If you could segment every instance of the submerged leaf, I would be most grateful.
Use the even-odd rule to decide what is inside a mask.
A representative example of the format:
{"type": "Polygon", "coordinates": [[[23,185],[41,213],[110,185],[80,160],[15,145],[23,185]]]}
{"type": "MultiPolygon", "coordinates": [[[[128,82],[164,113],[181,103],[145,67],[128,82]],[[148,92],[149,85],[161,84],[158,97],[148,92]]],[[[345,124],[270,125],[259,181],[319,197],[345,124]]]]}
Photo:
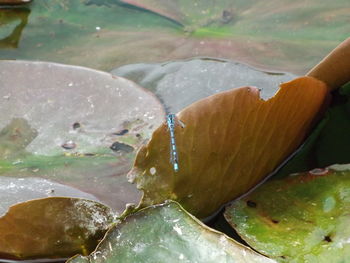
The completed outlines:
{"type": "Polygon", "coordinates": [[[190,25],[194,29],[201,26],[208,26],[212,24],[219,23],[226,24],[231,22],[235,19],[237,14],[232,9],[233,5],[232,0],[221,0],[220,2],[206,1],[168,0],[121,0],[121,2],[136,6],[140,8],[143,8],[171,19],[183,25],[190,25]]]}
{"type": "Polygon", "coordinates": [[[130,178],[136,181],[138,187],[144,191],[144,195],[141,206],[158,203],[168,199],[178,200],[188,211],[200,217],[205,217],[217,210],[220,206],[251,189],[271,172],[301,144],[320,108],[327,93],[327,89],[324,83],[309,77],[303,77],[281,85],[281,88],[274,97],[266,101],[260,99],[257,89],[248,87],[232,90],[214,95],[193,104],[179,113],[177,118],[186,126],[176,125],[175,134],[179,163],[179,171],[175,173],[170,162],[170,143],[169,132],[165,123],[156,130],[147,146],[142,147],[137,156],[134,167],[130,174],[130,178]]]}
{"type": "Polygon", "coordinates": [[[69,257],[77,253],[86,254],[90,253],[96,246],[99,240],[103,235],[113,220],[114,216],[109,208],[99,203],[88,200],[72,198],[64,198],[53,197],[49,198],[33,200],[12,206],[6,214],[0,218],[0,256],[3,258],[28,259],[35,258],[62,258],[69,257]]]}
{"type": "Polygon", "coordinates": [[[0,66],[1,77],[0,88],[0,159],[0,175],[16,177],[25,177],[30,176],[51,179],[80,189],[92,194],[121,213],[124,209],[126,203],[137,202],[141,195],[136,188],[127,182],[126,175],[132,166],[137,150],[150,136],[153,131],[164,119],[164,111],[160,102],[152,93],[125,79],[107,73],[84,68],[43,62],[1,61],[0,66]],[[124,146],[114,151],[113,146],[117,143],[124,146]],[[119,136],[118,131],[125,130],[129,131],[119,136]]]}
{"type": "Polygon", "coordinates": [[[0,131],[0,159],[12,159],[17,157],[21,157],[26,153],[25,148],[37,137],[38,133],[34,128],[33,130],[26,120],[21,118],[13,118],[11,122],[0,131]]]}
{"type": "Polygon", "coordinates": [[[304,74],[319,61],[321,57],[349,36],[348,17],[348,0],[321,1],[313,0],[306,2],[302,0],[293,1],[287,0],[248,1],[244,0],[222,0],[218,1],[208,0],[195,1],[181,0],[126,0],[132,4],[139,5],[153,11],[157,14],[142,9],[123,4],[117,0],[38,0],[22,8],[2,9],[0,13],[1,26],[0,33],[0,59],[18,59],[52,61],[69,64],[82,65],[97,69],[110,70],[118,66],[143,62],[148,63],[202,56],[236,59],[265,69],[277,69],[300,74],[304,74]],[[175,13],[174,19],[184,23],[184,27],[162,16],[175,13]]]}
{"type": "Polygon", "coordinates": [[[137,263],[170,262],[191,262],[212,263],[217,262],[254,263],[260,262],[273,263],[274,261],[256,253],[248,248],[241,245],[221,233],[207,227],[198,220],[189,214],[173,201],[159,206],[145,208],[134,214],[127,217],[110,230],[94,252],[88,257],[79,256],[71,259],[66,263],[109,262],[137,263]]]}
{"type": "Polygon", "coordinates": [[[225,216],[229,222],[244,240],[256,250],[281,262],[314,262],[323,263],[330,262],[335,263],[348,262],[350,255],[350,247],[349,243],[350,231],[350,219],[349,215],[350,197],[350,165],[335,165],[325,169],[316,169],[304,174],[293,174],[285,178],[271,181],[265,184],[246,197],[234,203],[226,209],[225,216]]]}

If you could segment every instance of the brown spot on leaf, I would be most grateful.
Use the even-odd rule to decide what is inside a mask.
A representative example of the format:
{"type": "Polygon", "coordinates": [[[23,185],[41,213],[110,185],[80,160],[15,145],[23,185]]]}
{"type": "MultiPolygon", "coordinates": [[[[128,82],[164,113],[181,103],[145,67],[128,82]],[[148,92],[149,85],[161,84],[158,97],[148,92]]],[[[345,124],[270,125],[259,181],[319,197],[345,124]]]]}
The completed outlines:
{"type": "Polygon", "coordinates": [[[248,207],[254,208],[258,207],[257,206],[256,202],[249,200],[246,202],[248,207]]]}
{"type": "Polygon", "coordinates": [[[332,240],[330,236],[328,235],[324,237],[324,241],[328,242],[332,242],[332,240]]]}

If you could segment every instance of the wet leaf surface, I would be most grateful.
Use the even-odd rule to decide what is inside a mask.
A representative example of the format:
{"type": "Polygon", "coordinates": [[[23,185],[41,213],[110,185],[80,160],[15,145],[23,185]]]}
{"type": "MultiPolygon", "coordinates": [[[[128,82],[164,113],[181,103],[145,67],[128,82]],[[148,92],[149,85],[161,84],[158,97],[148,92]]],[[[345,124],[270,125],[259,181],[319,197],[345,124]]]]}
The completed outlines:
{"type": "Polygon", "coordinates": [[[22,259],[39,258],[60,258],[69,257],[77,253],[86,254],[90,253],[96,246],[99,240],[103,235],[113,220],[114,216],[109,208],[99,203],[89,200],[73,198],[51,197],[52,198],[39,199],[21,203],[11,207],[7,213],[0,218],[0,258],[22,259]]]}
{"type": "Polygon", "coordinates": [[[0,174],[6,176],[20,177],[31,176],[51,179],[80,189],[94,195],[100,200],[120,212],[124,210],[126,203],[139,201],[140,196],[139,192],[127,182],[125,175],[130,169],[138,148],[149,138],[152,132],[164,119],[164,112],[160,103],[153,94],[141,88],[132,82],[109,74],[84,68],[39,62],[2,61],[0,65],[1,70],[0,95],[1,102],[0,131],[0,174]],[[123,129],[128,129],[128,133],[121,135],[113,134],[123,129]],[[124,146],[115,151],[111,147],[117,143],[124,146]]]}
{"type": "Polygon", "coordinates": [[[325,98],[327,91],[325,84],[312,78],[304,77],[283,84],[277,94],[272,98],[266,101],[260,99],[258,89],[249,87],[231,90],[214,95],[193,104],[181,111],[176,117],[186,126],[176,125],[175,134],[179,165],[179,172],[174,172],[170,159],[170,138],[169,131],[165,123],[155,131],[148,145],[142,147],[137,156],[133,170],[129,174],[131,180],[137,183],[138,188],[143,190],[144,194],[141,206],[159,203],[167,199],[176,200],[192,213],[201,218],[208,216],[218,209],[225,203],[232,200],[253,187],[270,173],[300,145],[308,131],[325,98]]]}
{"type": "Polygon", "coordinates": [[[265,254],[281,262],[347,262],[350,254],[349,237],[350,233],[349,222],[350,218],[348,213],[350,196],[349,188],[350,180],[350,165],[335,165],[325,169],[315,169],[307,173],[290,175],[284,179],[272,180],[266,183],[244,198],[235,202],[226,209],[225,216],[228,221],[248,244],[261,253],[265,254]]]}
{"type": "Polygon", "coordinates": [[[104,239],[99,245],[95,252],[88,257],[83,257],[79,256],[71,259],[66,263],[95,262],[121,262],[125,263],[132,262],[205,262],[235,262],[240,263],[247,262],[275,262],[239,244],[221,233],[207,227],[198,220],[189,214],[173,201],[165,204],[153,207],[146,208],[134,214],[127,217],[110,230],[104,239]]]}
{"type": "Polygon", "coordinates": [[[144,9],[128,5],[122,5],[120,1],[106,0],[53,0],[49,1],[38,0],[27,6],[20,12],[12,8],[6,17],[2,15],[0,25],[0,59],[31,59],[87,66],[104,70],[110,70],[118,66],[135,63],[159,62],[176,59],[183,59],[199,56],[208,56],[225,58],[243,61],[262,68],[271,68],[304,75],[326,54],[348,36],[348,0],[338,0],[320,3],[315,0],[307,2],[300,0],[294,2],[270,0],[264,3],[242,0],[212,2],[211,0],[193,1],[150,0],[144,1],[133,0],[128,2],[144,9]]]}
{"type": "Polygon", "coordinates": [[[132,80],[155,93],[165,105],[168,110],[175,113],[200,99],[217,93],[223,91],[244,86],[258,86],[261,90],[261,98],[267,99],[273,96],[277,90],[280,83],[291,80],[296,77],[295,75],[281,72],[267,72],[261,71],[240,63],[226,60],[221,60],[210,58],[199,58],[190,60],[170,62],[155,64],[135,64],[123,66],[116,69],[112,70],[112,74],[132,80]]]}

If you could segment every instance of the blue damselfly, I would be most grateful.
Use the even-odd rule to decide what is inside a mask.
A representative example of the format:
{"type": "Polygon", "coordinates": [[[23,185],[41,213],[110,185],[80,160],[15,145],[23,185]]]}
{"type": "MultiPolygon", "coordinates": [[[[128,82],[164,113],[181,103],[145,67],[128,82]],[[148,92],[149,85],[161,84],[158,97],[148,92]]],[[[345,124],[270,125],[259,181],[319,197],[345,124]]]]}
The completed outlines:
{"type": "Polygon", "coordinates": [[[179,169],[178,156],[175,138],[175,128],[176,122],[179,122],[183,128],[184,126],[184,125],[181,121],[177,120],[175,114],[168,114],[167,117],[167,125],[169,130],[170,136],[170,161],[173,165],[173,168],[176,173],[179,169]]]}

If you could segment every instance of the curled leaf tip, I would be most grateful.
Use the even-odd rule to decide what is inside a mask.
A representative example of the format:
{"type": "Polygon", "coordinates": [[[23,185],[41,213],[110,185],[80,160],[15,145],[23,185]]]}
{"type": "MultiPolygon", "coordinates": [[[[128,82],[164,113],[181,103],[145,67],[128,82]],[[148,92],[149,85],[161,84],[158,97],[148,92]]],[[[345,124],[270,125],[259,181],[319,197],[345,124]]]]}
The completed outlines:
{"type": "Polygon", "coordinates": [[[317,65],[307,73],[307,76],[311,76],[323,81],[328,85],[331,90],[338,88],[350,81],[350,38],[348,38],[340,44],[317,65]]]}

